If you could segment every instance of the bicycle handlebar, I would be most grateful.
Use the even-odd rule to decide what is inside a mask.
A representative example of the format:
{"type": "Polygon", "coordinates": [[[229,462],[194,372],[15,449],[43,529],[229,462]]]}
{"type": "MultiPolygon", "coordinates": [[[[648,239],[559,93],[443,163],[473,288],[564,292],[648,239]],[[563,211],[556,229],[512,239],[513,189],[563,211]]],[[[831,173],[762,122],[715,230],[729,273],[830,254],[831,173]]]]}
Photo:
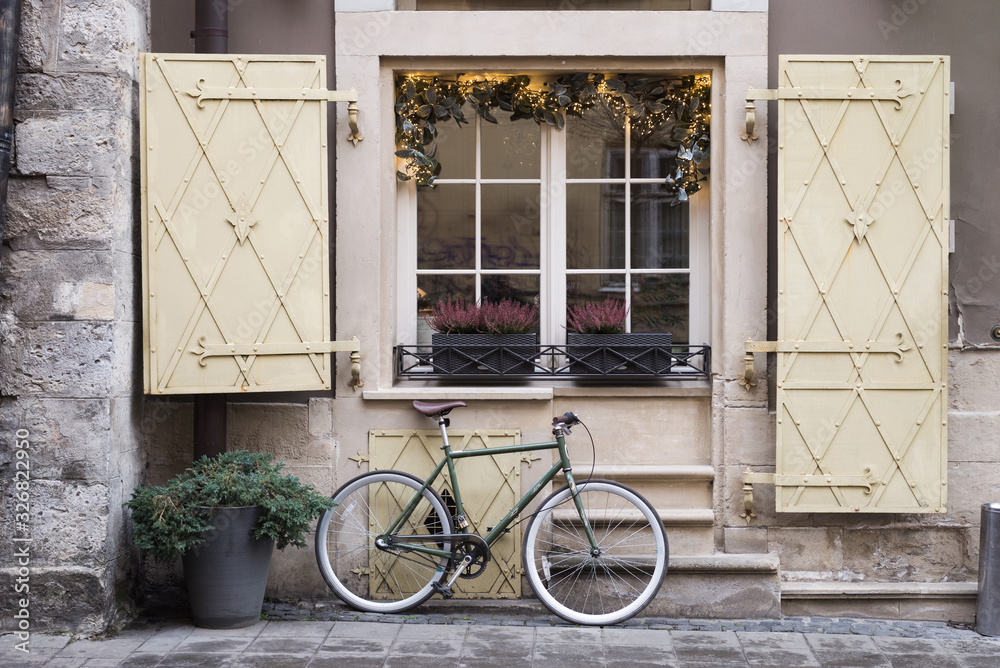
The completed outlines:
{"type": "Polygon", "coordinates": [[[580,418],[575,414],[569,411],[568,411],[562,415],[554,417],[552,421],[553,427],[568,427],[581,423],[580,418]]]}

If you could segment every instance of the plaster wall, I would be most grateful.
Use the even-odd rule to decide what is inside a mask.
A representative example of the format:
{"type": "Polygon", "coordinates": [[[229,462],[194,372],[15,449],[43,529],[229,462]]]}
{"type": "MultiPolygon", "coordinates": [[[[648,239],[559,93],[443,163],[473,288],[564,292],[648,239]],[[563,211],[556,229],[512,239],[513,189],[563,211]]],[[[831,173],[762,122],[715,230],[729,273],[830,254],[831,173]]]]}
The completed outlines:
{"type": "Polygon", "coordinates": [[[149,47],[146,0],[107,0],[98,3],[58,0],[23,3],[15,114],[15,151],[0,275],[0,414],[2,493],[0,567],[5,615],[0,622],[2,631],[25,630],[13,614],[27,602],[30,630],[64,629],[82,633],[100,632],[128,610],[137,565],[122,506],[140,477],[145,455],[140,445],[145,431],[138,371],[138,234],[135,225],[138,171],[132,152],[137,135],[137,53],[149,47]],[[30,482],[18,489],[15,484],[16,449],[28,452],[30,482]],[[27,518],[18,517],[15,503],[27,500],[27,518]],[[15,597],[15,578],[28,587],[15,597]],[[15,437],[29,445],[15,449],[15,437]],[[30,535],[31,543],[10,540],[30,535]]]}

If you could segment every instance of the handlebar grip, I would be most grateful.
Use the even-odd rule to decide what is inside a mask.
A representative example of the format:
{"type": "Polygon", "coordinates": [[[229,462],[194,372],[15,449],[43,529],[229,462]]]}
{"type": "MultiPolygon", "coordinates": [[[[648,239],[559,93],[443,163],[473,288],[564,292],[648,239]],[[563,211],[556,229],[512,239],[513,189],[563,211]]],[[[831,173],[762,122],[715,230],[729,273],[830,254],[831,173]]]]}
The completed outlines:
{"type": "Polygon", "coordinates": [[[553,425],[562,424],[569,426],[575,425],[580,423],[579,417],[575,414],[569,411],[560,416],[554,417],[552,421],[553,425]]]}

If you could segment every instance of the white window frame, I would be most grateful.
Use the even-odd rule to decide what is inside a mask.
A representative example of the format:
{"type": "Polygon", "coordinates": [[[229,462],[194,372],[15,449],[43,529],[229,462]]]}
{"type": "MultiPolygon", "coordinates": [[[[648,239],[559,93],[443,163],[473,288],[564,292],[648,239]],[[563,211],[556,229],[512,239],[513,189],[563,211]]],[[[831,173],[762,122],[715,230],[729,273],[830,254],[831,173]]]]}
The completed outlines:
{"type": "MultiPolygon", "coordinates": [[[[707,184],[689,198],[689,267],[685,269],[586,269],[568,270],[566,266],[566,186],[574,184],[624,184],[627,193],[632,185],[662,184],[663,178],[631,178],[631,160],[625,160],[625,178],[566,179],[566,132],[546,125],[542,126],[540,152],[541,167],[540,178],[524,179],[483,179],[481,175],[481,138],[478,131],[483,120],[477,116],[465,131],[476,131],[476,171],[473,178],[437,179],[436,183],[443,185],[467,184],[476,186],[476,228],[475,277],[490,273],[539,275],[540,301],[548,307],[540,308],[540,342],[544,344],[565,344],[566,282],[568,276],[622,274],[626,285],[631,285],[631,275],[684,274],[689,275],[689,345],[708,345],[710,338],[710,196],[707,184]],[[510,269],[483,271],[480,243],[481,237],[481,188],[485,184],[535,184],[548,189],[540,198],[540,269],[510,269]]],[[[415,297],[419,275],[470,274],[470,270],[417,269],[417,185],[412,181],[397,182],[397,284],[396,317],[397,345],[417,345],[418,316],[415,297]]],[[[625,206],[625,258],[631,258],[631,206],[625,206]]],[[[480,298],[481,281],[476,280],[476,300],[480,298]]],[[[626,304],[631,305],[631,292],[626,290],[626,304]]]]}

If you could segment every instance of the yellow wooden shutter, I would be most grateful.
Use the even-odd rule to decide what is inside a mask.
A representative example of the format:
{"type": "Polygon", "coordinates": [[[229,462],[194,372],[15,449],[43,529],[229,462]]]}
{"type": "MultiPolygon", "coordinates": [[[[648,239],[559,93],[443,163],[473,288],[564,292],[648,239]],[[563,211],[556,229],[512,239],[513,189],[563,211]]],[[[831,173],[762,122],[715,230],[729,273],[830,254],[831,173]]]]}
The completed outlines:
{"type": "Polygon", "coordinates": [[[947,450],[947,277],[949,226],[949,62],[947,57],[847,56],[781,56],[779,65],[778,216],[777,471],[777,511],[920,513],[945,511],[947,450]]]}
{"type": "Polygon", "coordinates": [[[145,390],[150,393],[184,393],[330,389],[331,380],[330,329],[327,176],[327,90],[324,58],[317,56],[221,56],[177,54],[145,54],[141,62],[142,249],[144,300],[145,390]]]}

